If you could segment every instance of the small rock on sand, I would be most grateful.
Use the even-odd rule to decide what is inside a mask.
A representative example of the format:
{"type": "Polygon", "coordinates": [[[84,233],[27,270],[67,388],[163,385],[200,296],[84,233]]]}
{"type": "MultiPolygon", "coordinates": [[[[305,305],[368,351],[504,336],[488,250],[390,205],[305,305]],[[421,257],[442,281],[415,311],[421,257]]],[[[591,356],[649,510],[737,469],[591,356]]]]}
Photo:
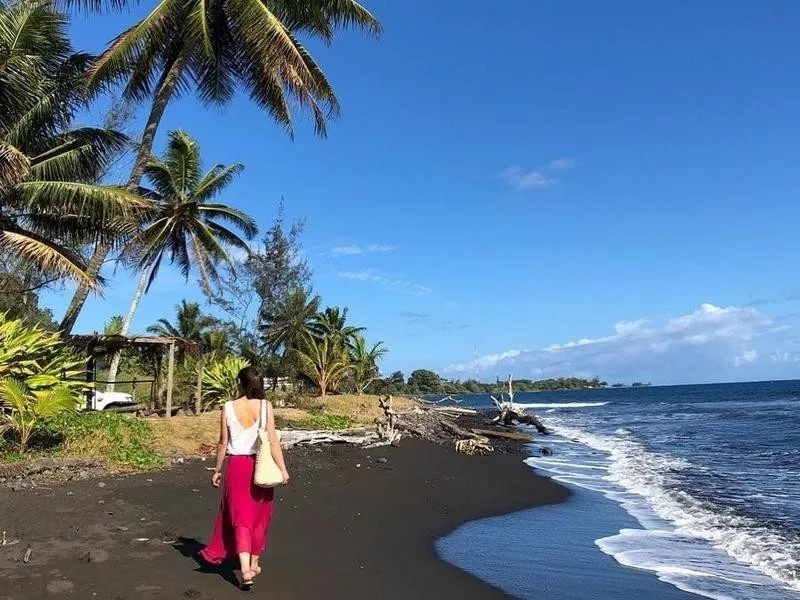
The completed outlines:
{"type": "Polygon", "coordinates": [[[101,483],[98,483],[98,487],[102,489],[103,488],[107,487],[107,484],[103,482],[99,482],[101,483]]]}
{"type": "Polygon", "coordinates": [[[101,563],[106,562],[109,558],[109,554],[107,551],[100,549],[94,549],[85,553],[82,558],[88,562],[93,563],[101,563]]]}
{"type": "Polygon", "coordinates": [[[388,459],[384,457],[381,457],[377,459],[377,462],[380,464],[386,464],[388,463],[388,459]]]}
{"type": "Polygon", "coordinates": [[[74,589],[74,585],[71,581],[65,580],[55,580],[48,583],[46,587],[47,592],[53,594],[57,594],[69,592],[74,589]]]}

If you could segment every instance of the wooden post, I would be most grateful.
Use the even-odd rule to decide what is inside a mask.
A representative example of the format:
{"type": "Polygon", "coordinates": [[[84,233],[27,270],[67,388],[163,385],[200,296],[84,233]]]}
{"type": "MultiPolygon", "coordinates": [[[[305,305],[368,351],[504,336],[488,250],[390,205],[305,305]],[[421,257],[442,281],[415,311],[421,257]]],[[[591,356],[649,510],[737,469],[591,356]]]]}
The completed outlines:
{"type": "Polygon", "coordinates": [[[196,387],[195,408],[195,415],[200,415],[202,408],[202,384],[204,368],[204,358],[201,354],[198,360],[196,387]]]}
{"type": "Polygon", "coordinates": [[[137,379],[135,374],[133,378],[131,386],[131,392],[133,403],[136,404],[136,397],[137,379]]]}
{"type": "Polygon", "coordinates": [[[174,380],[174,370],[175,348],[175,343],[174,341],[169,344],[168,365],[166,398],[166,418],[172,418],[172,413],[173,388],[174,380]]]}

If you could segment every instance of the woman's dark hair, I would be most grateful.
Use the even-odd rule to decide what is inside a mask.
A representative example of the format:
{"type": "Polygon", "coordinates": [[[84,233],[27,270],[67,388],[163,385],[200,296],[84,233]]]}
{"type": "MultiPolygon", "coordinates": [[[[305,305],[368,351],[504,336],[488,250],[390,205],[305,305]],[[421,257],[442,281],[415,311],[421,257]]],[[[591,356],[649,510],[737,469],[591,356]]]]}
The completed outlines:
{"type": "Polygon", "coordinates": [[[264,399],[265,395],[263,377],[258,369],[252,366],[248,366],[240,370],[237,377],[241,391],[247,398],[254,399],[264,399]]]}

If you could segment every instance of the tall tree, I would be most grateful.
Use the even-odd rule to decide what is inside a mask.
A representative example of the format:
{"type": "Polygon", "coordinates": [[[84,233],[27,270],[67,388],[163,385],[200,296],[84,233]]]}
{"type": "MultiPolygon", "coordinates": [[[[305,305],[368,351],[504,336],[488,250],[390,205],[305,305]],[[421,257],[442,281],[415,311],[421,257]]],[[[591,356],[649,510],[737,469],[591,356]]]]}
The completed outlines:
{"type": "MultiPolygon", "coordinates": [[[[371,13],[354,0],[161,0],[145,18],[117,37],[91,69],[90,84],[99,89],[118,83],[124,84],[123,98],[151,102],[145,127],[127,186],[129,190],[136,190],[144,173],[158,128],[168,104],[180,91],[194,90],[202,103],[224,105],[234,97],[237,87],[244,89],[255,103],[293,135],[292,103],[312,113],[317,134],[325,136],[328,119],[339,112],[339,102],[323,71],[297,37],[303,35],[332,43],[336,29],[355,28],[377,36],[381,33],[381,25],[371,13]]],[[[61,323],[65,331],[71,331],[89,293],[89,286],[80,285],[61,323]]],[[[109,244],[99,243],[89,264],[92,273],[98,273],[110,250],[109,244]]],[[[102,0],[70,0],[93,10],[107,3],[102,0]]],[[[110,0],[111,5],[127,4],[124,0],[110,0]]]]}
{"type": "Polygon", "coordinates": [[[293,357],[292,352],[303,345],[306,339],[314,330],[321,300],[319,296],[311,296],[305,289],[299,288],[289,293],[284,303],[273,307],[263,315],[260,327],[266,348],[273,353],[281,355],[284,372],[293,357]]]}
{"type": "Polygon", "coordinates": [[[358,326],[352,326],[347,324],[348,308],[341,309],[340,307],[327,307],[324,311],[318,314],[315,320],[315,333],[321,337],[329,337],[336,343],[345,348],[350,349],[354,348],[356,336],[362,333],[367,328],[358,326]]]}
{"type": "Polygon", "coordinates": [[[318,387],[320,396],[325,396],[328,392],[337,390],[340,382],[351,368],[347,353],[336,344],[327,336],[321,338],[306,334],[298,345],[292,349],[292,353],[297,360],[300,371],[318,387]]]}
{"type": "Polygon", "coordinates": [[[87,106],[85,71],[92,59],[87,54],[73,53],[67,34],[68,19],[45,2],[0,3],[0,251],[13,256],[21,268],[32,268],[50,278],[68,277],[80,280],[88,289],[97,283],[96,274],[88,268],[78,250],[84,245],[101,242],[111,247],[122,233],[131,229],[133,216],[148,205],[137,195],[114,187],[95,184],[99,175],[114,155],[121,151],[127,141],[123,135],[101,128],[71,128],[75,115],[87,106]]]}
{"type": "MultiPolygon", "coordinates": [[[[183,131],[171,132],[164,160],[153,157],[147,164],[145,175],[154,185],[142,193],[155,203],[152,219],[128,244],[138,257],[137,267],[141,272],[135,293],[120,334],[127,335],[140,301],[155,280],[165,256],[169,256],[170,262],[177,265],[187,281],[192,268],[196,269],[202,286],[207,289],[219,280],[217,266],[222,262],[229,262],[228,248],[234,247],[246,252],[248,247],[246,241],[224,223],[239,229],[248,240],[256,234],[257,228],[252,218],[242,212],[224,204],[212,202],[243,168],[239,163],[231,166],[217,165],[202,176],[200,150],[196,142],[183,131]]],[[[120,356],[115,354],[109,373],[109,388],[113,389],[120,356]]]]}
{"type": "Polygon", "coordinates": [[[176,320],[174,324],[165,318],[158,319],[156,323],[147,328],[147,332],[168,337],[174,337],[196,342],[200,342],[208,331],[218,323],[215,318],[203,313],[198,303],[182,300],[180,304],[176,306],[176,320]]]}
{"type": "Polygon", "coordinates": [[[284,224],[284,208],[282,200],[278,206],[277,217],[258,245],[252,248],[248,254],[224,269],[219,286],[212,289],[208,300],[226,314],[225,328],[241,356],[246,356],[251,363],[262,365],[268,358],[264,346],[255,334],[263,317],[274,314],[285,304],[289,294],[296,289],[310,290],[311,271],[301,252],[300,239],[304,225],[303,221],[295,221],[287,228],[284,224]]]}
{"type": "Polygon", "coordinates": [[[351,351],[351,361],[353,377],[357,394],[363,394],[369,385],[379,377],[379,362],[388,351],[383,342],[378,342],[369,348],[365,339],[362,335],[356,334],[353,340],[353,347],[351,351]]]}

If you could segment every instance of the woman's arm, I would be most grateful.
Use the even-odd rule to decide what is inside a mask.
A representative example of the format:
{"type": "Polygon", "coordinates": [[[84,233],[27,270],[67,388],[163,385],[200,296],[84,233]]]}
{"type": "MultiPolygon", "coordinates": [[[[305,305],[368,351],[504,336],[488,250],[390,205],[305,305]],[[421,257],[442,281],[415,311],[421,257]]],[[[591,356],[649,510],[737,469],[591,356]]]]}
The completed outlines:
{"type": "Polygon", "coordinates": [[[285,463],[279,438],[278,437],[275,426],[274,413],[272,405],[268,401],[267,405],[268,409],[268,435],[270,442],[271,453],[274,460],[283,475],[284,484],[288,482],[289,476],[285,463]]]}
{"type": "Polygon", "coordinates": [[[215,488],[219,486],[221,479],[221,474],[223,465],[227,450],[228,440],[228,433],[225,407],[222,408],[220,420],[220,428],[218,445],[215,466],[212,476],[212,484],[215,488]]]}

